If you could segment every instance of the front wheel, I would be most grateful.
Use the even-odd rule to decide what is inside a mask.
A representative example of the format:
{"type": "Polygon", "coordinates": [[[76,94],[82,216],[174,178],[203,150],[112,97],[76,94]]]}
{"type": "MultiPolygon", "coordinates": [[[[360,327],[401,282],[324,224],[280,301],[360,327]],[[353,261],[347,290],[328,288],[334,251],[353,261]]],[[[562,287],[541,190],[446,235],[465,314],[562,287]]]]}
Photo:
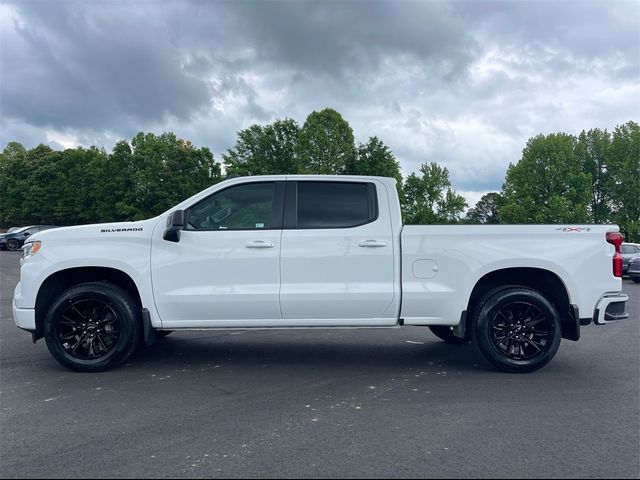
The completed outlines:
{"type": "Polygon", "coordinates": [[[44,324],[44,334],[48,350],[60,364],[72,370],[83,372],[96,372],[110,370],[123,362],[134,352],[142,334],[142,327],[139,308],[131,296],[124,290],[117,286],[104,282],[91,282],[72,287],[55,300],[46,316],[44,324]]]}
{"type": "Polygon", "coordinates": [[[483,297],[473,323],[473,329],[477,344],[488,361],[501,370],[514,373],[532,372],[545,366],[556,354],[560,344],[562,334],[559,315],[553,305],[537,291],[524,287],[513,287],[493,290],[483,297]]]}

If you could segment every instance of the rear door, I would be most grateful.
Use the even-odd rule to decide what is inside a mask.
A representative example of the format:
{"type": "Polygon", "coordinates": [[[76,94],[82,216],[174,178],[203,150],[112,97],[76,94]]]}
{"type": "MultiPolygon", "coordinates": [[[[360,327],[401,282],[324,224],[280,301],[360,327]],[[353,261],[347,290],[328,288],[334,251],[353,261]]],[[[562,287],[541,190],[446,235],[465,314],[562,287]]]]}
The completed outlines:
{"type": "Polygon", "coordinates": [[[286,187],[284,220],[281,251],[281,279],[280,302],[284,320],[290,320],[292,325],[319,326],[387,326],[396,324],[394,285],[394,245],[387,194],[384,184],[374,181],[349,181],[328,181],[306,180],[288,181],[286,187]]]}

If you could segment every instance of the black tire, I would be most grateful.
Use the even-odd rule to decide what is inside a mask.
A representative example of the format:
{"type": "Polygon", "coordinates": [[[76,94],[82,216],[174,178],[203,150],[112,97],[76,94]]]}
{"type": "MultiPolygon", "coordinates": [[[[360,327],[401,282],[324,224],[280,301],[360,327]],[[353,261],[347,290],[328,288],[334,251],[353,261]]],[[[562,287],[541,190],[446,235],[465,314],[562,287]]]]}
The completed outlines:
{"type": "Polygon", "coordinates": [[[455,336],[453,332],[449,326],[429,326],[429,328],[435,336],[436,336],[447,343],[452,344],[463,344],[468,342],[468,339],[466,339],[455,336]]]}
{"type": "Polygon", "coordinates": [[[640,276],[635,276],[631,277],[632,280],[636,283],[640,283],[640,276]]]}
{"type": "Polygon", "coordinates": [[[19,250],[20,246],[18,240],[12,239],[8,239],[6,243],[7,250],[12,251],[14,251],[19,250]]]}
{"type": "Polygon", "coordinates": [[[45,318],[44,327],[44,334],[48,350],[60,364],[72,370],[82,372],[101,372],[116,368],[134,353],[142,335],[142,326],[140,310],[133,298],[122,288],[106,282],[92,282],[71,287],[53,302],[45,318]]]}
{"type": "Polygon", "coordinates": [[[537,291],[524,287],[497,288],[484,296],[480,301],[477,312],[473,319],[472,329],[479,348],[486,359],[499,369],[511,373],[525,373],[537,370],[549,363],[558,351],[562,336],[560,318],[554,305],[537,291]]]}

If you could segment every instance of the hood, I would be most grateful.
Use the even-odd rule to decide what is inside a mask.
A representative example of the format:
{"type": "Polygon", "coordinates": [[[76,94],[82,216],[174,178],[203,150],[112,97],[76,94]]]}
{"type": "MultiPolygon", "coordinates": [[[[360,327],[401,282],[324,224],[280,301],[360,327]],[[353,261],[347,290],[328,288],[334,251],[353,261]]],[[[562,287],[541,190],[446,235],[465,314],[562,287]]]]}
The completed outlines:
{"type": "Polygon", "coordinates": [[[36,241],[51,242],[73,240],[75,241],[83,239],[89,240],[102,239],[115,239],[145,237],[150,237],[153,230],[159,219],[159,216],[152,219],[133,222],[121,222],[94,224],[66,227],[61,227],[42,231],[35,234],[28,238],[27,242],[36,241]]]}

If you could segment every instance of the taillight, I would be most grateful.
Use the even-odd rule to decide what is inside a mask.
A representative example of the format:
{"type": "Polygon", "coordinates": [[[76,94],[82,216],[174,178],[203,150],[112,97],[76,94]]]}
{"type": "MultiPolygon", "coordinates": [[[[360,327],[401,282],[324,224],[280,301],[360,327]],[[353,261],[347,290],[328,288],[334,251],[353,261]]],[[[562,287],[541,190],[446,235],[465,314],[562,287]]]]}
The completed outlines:
{"type": "Polygon", "coordinates": [[[608,232],[606,236],[607,242],[615,246],[615,253],[613,259],[613,275],[616,277],[622,277],[623,267],[623,262],[621,252],[621,245],[623,242],[623,237],[621,233],[615,232],[608,232]]]}

